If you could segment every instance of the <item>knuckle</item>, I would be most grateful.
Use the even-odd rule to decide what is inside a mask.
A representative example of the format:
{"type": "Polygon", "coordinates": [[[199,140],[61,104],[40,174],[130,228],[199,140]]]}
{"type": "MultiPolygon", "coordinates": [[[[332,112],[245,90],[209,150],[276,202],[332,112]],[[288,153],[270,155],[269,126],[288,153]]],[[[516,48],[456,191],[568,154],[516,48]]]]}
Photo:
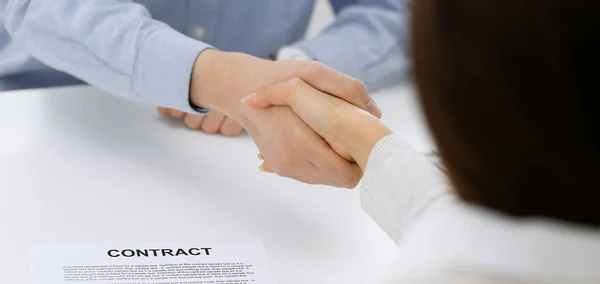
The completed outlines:
{"type": "Polygon", "coordinates": [[[343,187],[348,189],[352,189],[356,187],[358,183],[358,180],[354,179],[346,179],[342,182],[341,187],[343,187]]]}
{"type": "Polygon", "coordinates": [[[269,160],[269,164],[271,165],[273,169],[277,171],[277,173],[284,172],[294,163],[294,159],[290,152],[285,150],[279,149],[279,150],[275,152],[273,156],[274,158],[271,160],[269,160]]]}
{"type": "Polygon", "coordinates": [[[360,181],[363,175],[353,171],[345,171],[343,176],[342,179],[343,187],[351,189],[356,188],[360,181]]]}
{"type": "Polygon", "coordinates": [[[295,160],[291,155],[282,155],[284,156],[280,156],[279,163],[278,163],[281,169],[284,170],[288,168],[293,167],[295,160]]]}
{"type": "Polygon", "coordinates": [[[302,86],[306,84],[302,79],[296,77],[289,80],[285,88],[285,93],[288,98],[293,98],[301,88],[302,86]]]}
{"type": "Polygon", "coordinates": [[[228,127],[226,128],[222,128],[220,133],[227,137],[235,136],[239,135],[242,131],[242,129],[240,129],[232,127],[228,127]]]}
{"type": "Polygon", "coordinates": [[[264,86],[260,88],[255,92],[255,93],[257,97],[261,97],[267,95],[268,95],[269,88],[268,87],[270,86],[264,86]]]}
{"type": "Polygon", "coordinates": [[[353,176],[355,177],[352,177],[347,180],[346,187],[352,189],[357,187],[361,179],[357,176],[353,176]]]}
{"type": "Polygon", "coordinates": [[[219,131],[219,127],[209,123],[206,123],[202,125],[202,130],[206,133],[211,134],[215,134],[219,131]]]}
{"type": "Polygon", "coordinates": [[[280,162],[276,162],[276,163],[270,165],[274,173],[278,173],[276,174],[285,177],[291,177],[293,171],[290,170],[289,166],[284,165],[280,162]]]}
{"type": "Polygon", "coordinates": [[[286,85],[288,93],[289,92],[294,91],[300,87],[304,82],[303,80],[297,77],[296,77],[289,80],[287,85],[286,85]]]}
{"type": "Polygon", "coordinates": [[[192,115],[187,115],[184,120],[184,124],[190,129],[195,130],[199,129],[202,121],[202,118],[199,118],[192,115]]]}
{"type": "Polygon", "coordinates": [[[230,137],[231,136],[236,136],[240,134],[243,130],[243,127],[238,123],[230,118],[226,118],[221,127],[220,131],[222,135],[230,137]]]}
{"type": "MultiPolygon", "coordinates": [[[[299,136],[302,134],[295,134],[288,142],[289,148],[290,146],[291,151],[296,151],[303,152],[299,150],[305,148],[306,148],[306,144],[305,139],[303,136],[299,136]]],[[[303,149],[307,151],[309,150],[307,149],[303,149]]]]}
{"type": "Polygon", "coordinates": [[[272,160],[268,162],[269,167],[273,170],[273,172],[277,173],[277,174],[281,175],[282,167],[279,162],[278,160],[272,160]]]}
{"type": "Polygon", "coordinates": [[[185,126],[190,129],[193,130],[197,130],[198,128],[198,126],[196,124],[186,120],[187,121],[184,121],[185,126]]]}
{"type": "Polygon", "coordinates": [[[355,97],[359,97],[362,95],[367,93],[367,88],[365,84],[361,81],[357,79],[352,79],[347,85],[347,91],[350,96],[355,97]]]}
{"type": "Polygon", "coordinates": [[[308,77],[317,76],[318,76],[323,73],[323,72],[326,68],[325,64],[322,63],[317,61],[311,61],[306,64],[303,75],[308,77]]]}

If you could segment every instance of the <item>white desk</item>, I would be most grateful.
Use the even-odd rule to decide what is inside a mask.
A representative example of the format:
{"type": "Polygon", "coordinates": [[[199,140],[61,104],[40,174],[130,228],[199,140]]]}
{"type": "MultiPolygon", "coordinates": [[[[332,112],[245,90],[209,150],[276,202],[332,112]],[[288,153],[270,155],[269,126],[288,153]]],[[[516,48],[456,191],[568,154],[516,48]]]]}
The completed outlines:
{"type": "MultiPolygon", "coordinates": [[[[72,87],[0,93],[0,283],[28,283],[28,247],[33,242],[176,241],[222,239],[259,238],[264,240],[279,283],[359,283],[367,271],[375,272],[393,253],[395,246],[366,214],[361,211],[357,192],[302,184],[258,171],[257,151],[249,137],[226,138],[189,131],[179,124],[160,118],[152,107],[131,104],[88,87],[72,87]]],[[[412,88],[399,86],[376,94],[375,98],[384,110],[384,120],[418,149],[424,151],[432,148],[416,109],[412,88]]]]}

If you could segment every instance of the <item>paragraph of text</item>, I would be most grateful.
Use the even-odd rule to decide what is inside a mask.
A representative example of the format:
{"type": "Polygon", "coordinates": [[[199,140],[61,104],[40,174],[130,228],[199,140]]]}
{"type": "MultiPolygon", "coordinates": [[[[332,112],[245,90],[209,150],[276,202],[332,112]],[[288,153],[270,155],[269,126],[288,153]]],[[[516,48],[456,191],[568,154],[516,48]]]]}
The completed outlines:
{"type": "Polygon", "coordinates": [[[209,281],[177,282],[164,282],[167,283],[208,283],[223,284],[252,283],[254,273],[252,265],[241,263],[182,263],[178,264],[161,264],[139,265],[108,265],[86,266],[63,266],[64,281],[73,282],[88,281],[104,281],[159,280],[180,280],[191,279],[198,280],[200,279],[209,281]],[[210,281],[211,279],[219,279],[214,281],[210,281]]]}

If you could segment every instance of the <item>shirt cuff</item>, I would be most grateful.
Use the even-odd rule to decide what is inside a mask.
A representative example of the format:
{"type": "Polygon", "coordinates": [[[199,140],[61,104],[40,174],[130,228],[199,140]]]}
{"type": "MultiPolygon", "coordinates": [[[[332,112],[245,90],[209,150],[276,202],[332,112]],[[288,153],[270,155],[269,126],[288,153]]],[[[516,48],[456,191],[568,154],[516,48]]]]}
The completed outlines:
{"type": "Polygon", "coordinates": [[[363,183],[372,183],[372,181],[377,181],[386,167],[386,161],[401,149],[409,147],[406,143],[399,139],[399,138],[396,134],[392,133],[379,140],[376,144],[372,150],[367,162],[363,180],[363,183]]]}
{"type": "Polygon", "coordinates": [[[276,60],[294,60],[311,61],[315,59],[307,53],[307,52],[300,48],[288,46],[285,46],[278,51],[276,58],[276,60]]]}
{"type": "Polygon", "coordinates": [[[388,207],[394,200],[386,190],[391,191],[395,189],[389,189],[390,185],[382,184],[386,181],[380,179],[389,173],[385,170],[388,166],[390,158],[400,151],[408,146],[400,140],[396,134],[391,134],[381,139],[380,139],[371,152],[366,167],[361,183],[360,190],[361,207],[366,212],[383,228],[390,237],[396,241],[400,239],[400,234],[395,231],[397,224],[392,223],[394,219],[389,217],[389,212],[388,207]],[[383,192],[376,192],[377,188],[383,190],[383,192]]]}
{"type": "Polygon", "coordinates": [[[189,93],[192,70],[196,60],[200,53],[212,46],[190,38],[168,27],[156,30],[148,35],[141,45],[137,55],[133,78],[133,93],[143,101],[158,106],[176,109],[187,113],[207,115],[209,110],[192,106],[189,99],[189,93]]]}
{"type": "Polygon", "coordinates": [[[362,207],[394,241],[398,242],[417,222],[421,218],[435,205],[443,201],[453,199],[455,195],[449,190],[450,186],[444,174],[420,153],[416,151],[396,135],[392,134],[381,139],[373,149],[369,158],[361,185],[360,195],[362,207]]]}

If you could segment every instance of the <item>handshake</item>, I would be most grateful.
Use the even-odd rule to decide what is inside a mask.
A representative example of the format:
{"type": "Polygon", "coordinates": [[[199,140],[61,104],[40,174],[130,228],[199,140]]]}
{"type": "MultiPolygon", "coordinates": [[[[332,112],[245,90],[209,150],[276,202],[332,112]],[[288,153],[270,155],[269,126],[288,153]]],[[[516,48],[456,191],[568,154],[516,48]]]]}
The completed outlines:
{"type": "Polygon", "coordinates": [[[318,62],[294,61],[268,61],[244,54],[207,50],[198,57],[193,70],[190,88],[190,103],[194,105],[209,108],[219,112],[222,118],[233,119],[247,130],[261,152],[258,156],[262,161],[261,170],[311,184],[322,184],[350,188],[355,187],[361,178],[371,150],[379,140],[392,132],[380,121],[381,111],[369,95],[363,82],[338,72],[318,62]]]}

